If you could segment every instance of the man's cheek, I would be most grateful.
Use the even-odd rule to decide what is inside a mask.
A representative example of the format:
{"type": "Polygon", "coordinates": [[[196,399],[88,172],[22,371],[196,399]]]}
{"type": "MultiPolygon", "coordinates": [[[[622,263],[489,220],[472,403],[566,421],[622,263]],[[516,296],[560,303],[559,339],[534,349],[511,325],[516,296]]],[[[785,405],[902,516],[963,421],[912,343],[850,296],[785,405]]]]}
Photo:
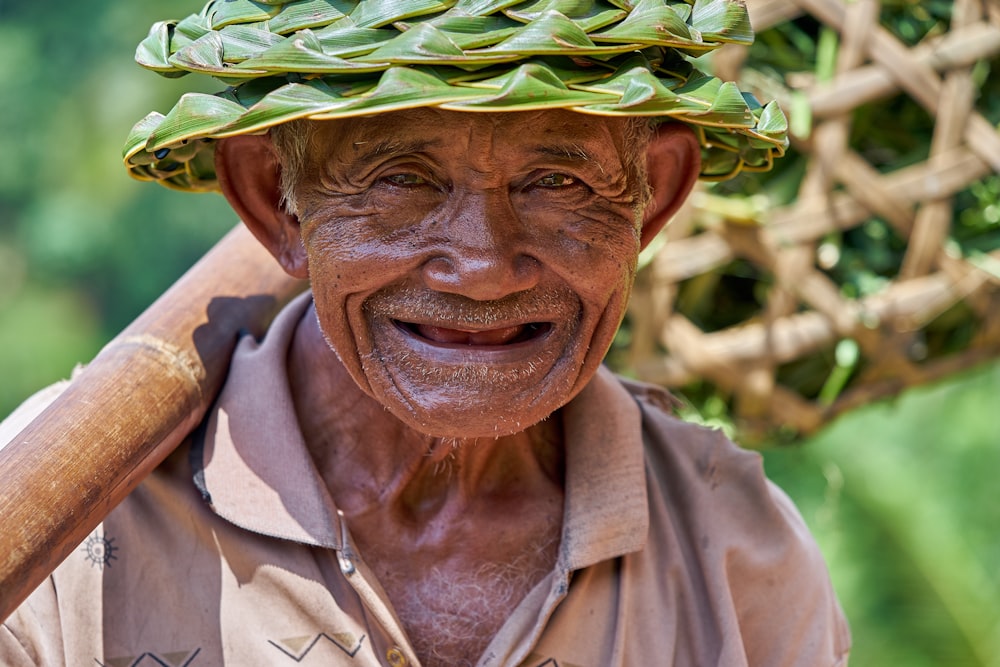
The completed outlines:
{"type": "Polygon", "coordinates": [[[375,213],[359,213],[345,209],[326,210],[319,218],[303,224],[303,237],[310,260],[315,268],[320,262],[327,265],[354,264],[375,259],[386,250],[386,234],[379,234],[380,228],[385,226],[379,222],[380,216],[375,213]]]}
{"type": "Polygon", "coordinates": [[[553,241],[563,243],[565,251],[584,255],[583,259],[599,261],[603,258],[619,258],[639,254],[640,230],[633,220],[626,216],[620,215],[617,209],[591,205],[568,211],[561,211],[559,216],[551,216],[550,220],[540,220],[534,224],[539,228],[547,230],[553,241]]]}

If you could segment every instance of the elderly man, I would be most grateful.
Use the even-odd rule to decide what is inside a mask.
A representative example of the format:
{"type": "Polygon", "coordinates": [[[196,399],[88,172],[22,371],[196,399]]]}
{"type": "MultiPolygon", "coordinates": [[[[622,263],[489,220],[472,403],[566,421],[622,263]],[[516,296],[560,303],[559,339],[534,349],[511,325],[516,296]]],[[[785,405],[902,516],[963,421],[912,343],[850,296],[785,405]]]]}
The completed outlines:
{"type": "Polygon", "coordinates": [[[735,89],[692,71],[673,47],[698,52],[745,31],[745,14],[736,2],[551,4],[547,12],[515,2],[298,2],[271,5],[216,0],[185,22],[158,24],[138,52],[140,62],[164,72],[206,71],[238,85],[220,97],[188,96],[168,116],[149,116],[134,132],[125,156],[133,174],[189,189],[218,187],[248,227],[289,274],[310,280],[311,290],[282,311],[262,341],[244,338],[236,350],[225,387],[204,423],[2,627],[0,657],[4,665],[525,665],[827,666],[846,665],[849,637],[820,555],[791,502],[764,479],[759,459],[714,433],[675,420],[665,392],[618,379],[600,365],[624,315],[639,253],[681,205],[698,176],[761,166],[782,149],[783,134],[767,131],[776,111],[748,105],[735,89]]]}

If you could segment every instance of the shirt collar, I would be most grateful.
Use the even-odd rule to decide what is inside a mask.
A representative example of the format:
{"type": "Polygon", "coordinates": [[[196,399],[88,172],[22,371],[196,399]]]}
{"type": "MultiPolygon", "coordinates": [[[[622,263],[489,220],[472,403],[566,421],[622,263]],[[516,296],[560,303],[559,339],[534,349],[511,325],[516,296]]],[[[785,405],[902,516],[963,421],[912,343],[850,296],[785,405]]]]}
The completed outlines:
{"type": "Polygon", "coordinates": [[[603,366],[576,398],[563,408],[563,419],[566,442],[566,500],[561,554],[568,569],[577,569],[641,549],[646,541],[649,521],[642,435],[642,415],[638,404],[610,371],[603,366]]]}
{"type": "MultiPolygon", "coordinates": [[[[339,549],[343,547],[341,518],[310,456],[296,418],[287,377],[286,359],[296,327],[312,300],[308,292],[292,302],[277,317],[261,343],[248,336],[240,340],[232,359],[229,377],[205,425],[200,483],[215,512],[231,523],[259,533],[308,544],[339,549]]],[[[640,409],[634,399],[609,371],[602,367],[588,385],[561,411],[567,443],[566,498],[561,558],[566,568],[575,569],[637,550],[645,543],[648,524],[640,409]]]]}
{"type": "Polygon", "coordinates": [[[313,545],[342,548],[340,520],[332,500],[310,456],[297,420],[287,377],[286,357],[297,326],[311,302],[308,292],[297,298],[278,314],[261,343],[247,335],[240,340],[233,355],[227,380],[206,425],[203,460],[203,488],[216,514],[241,527],[260,533],[313,545]]]}

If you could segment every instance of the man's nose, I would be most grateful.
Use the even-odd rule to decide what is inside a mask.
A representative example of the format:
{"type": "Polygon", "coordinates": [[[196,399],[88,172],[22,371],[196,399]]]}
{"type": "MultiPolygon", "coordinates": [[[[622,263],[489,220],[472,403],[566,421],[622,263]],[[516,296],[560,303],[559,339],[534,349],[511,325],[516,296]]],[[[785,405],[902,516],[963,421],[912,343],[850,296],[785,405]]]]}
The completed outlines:
{"type": "Polygon", "coordinates": [[[423,267],[423,277],[429,288],[439,291],[459,294],[477,300],[493,300],[537,286],[541,273],[541,264],[532,249],[532,235],[514,211],[506,191],[491,192],[466,195],[450,207],[445,220],[437,221],[442,227],[439,240],[423,267]]]}

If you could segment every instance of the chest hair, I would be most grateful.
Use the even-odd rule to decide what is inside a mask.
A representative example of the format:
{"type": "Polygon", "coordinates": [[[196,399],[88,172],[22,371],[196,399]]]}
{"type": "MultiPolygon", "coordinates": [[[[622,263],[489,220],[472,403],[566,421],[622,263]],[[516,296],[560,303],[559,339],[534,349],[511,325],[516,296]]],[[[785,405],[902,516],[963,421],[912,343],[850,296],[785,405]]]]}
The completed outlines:
{"type": "Polygon", "coordinates": [[[545,541],[529,543],[513,558],[479,563],[470,567],[444,565],[417,573],[411,568],[378,568],[381,581],[420,660],[423,667],[473,667],[490,642],[527,593],[553,569],[559,541],[552,534],[545,541]]]}

